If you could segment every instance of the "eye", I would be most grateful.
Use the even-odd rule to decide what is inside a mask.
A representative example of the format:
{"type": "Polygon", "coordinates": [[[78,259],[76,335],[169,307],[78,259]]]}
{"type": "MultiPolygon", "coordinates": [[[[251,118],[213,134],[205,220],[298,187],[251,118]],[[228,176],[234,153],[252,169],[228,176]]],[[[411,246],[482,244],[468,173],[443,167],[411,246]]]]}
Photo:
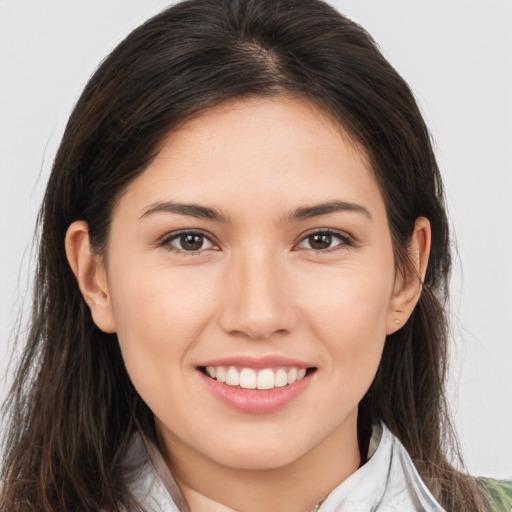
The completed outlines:
{"type": "Polygon", "coordinates": [[[327,229],[316,231],[307,235],[299,242],[298,247],[302,249],[308,249],[318,251],[328,252],[330,250],[334,250],[340,246],[352,246],[353,244],[349,236],[340,232],[327,229]]]}
{"type": "Polygon", "coordinates": [[[186,231],[182,231],[165,238],[160,245],[166,246],[171,250],[176,252],[191,253],[195,253],[214,248],[215,246],[211,240],[204,234],[200,232],[186,231]]]}

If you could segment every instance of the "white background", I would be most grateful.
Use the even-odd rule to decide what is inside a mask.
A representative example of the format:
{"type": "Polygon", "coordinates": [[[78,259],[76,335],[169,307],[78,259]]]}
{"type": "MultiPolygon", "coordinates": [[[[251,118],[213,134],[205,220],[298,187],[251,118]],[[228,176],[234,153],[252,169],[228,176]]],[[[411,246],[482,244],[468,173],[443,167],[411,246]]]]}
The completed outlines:
{"type": "MultiPolygon", "coordinates": [[[[437,153],[446,184],[449,210],[457,239],[458,254],[452,283],[453,343],[449,394],[468,469],[474,474],[512,479],[512,222],[512,0],[340,0],[331,3],[371,32],[389,60],[412,86],[437,143],[437,153]]],[[[68,115],[86,81],[100,61],[132,29],[170,2],[162,0],[0,0],[0,371],[5,370],[10,334],[27,290],[31,264],[30,244],[37,212],[52,161],[68,115]]],[[[0,380],[0,398],[5,395],[6,382],[3,376],[0,380]]]]}

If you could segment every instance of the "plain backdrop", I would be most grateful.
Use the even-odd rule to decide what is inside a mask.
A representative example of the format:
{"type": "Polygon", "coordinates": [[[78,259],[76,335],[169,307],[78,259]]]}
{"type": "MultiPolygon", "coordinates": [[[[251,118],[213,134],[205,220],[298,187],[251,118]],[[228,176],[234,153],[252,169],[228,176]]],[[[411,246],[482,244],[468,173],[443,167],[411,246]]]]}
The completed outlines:
{"type": "MultiPolygon", "coordinates": [[[[512,281],[512,0],[341,0],[330,2],[367,29],[375,38],[385,55],[411,85],[435,139],[438,159],[445,179],[449,211],[456,238],[458,253],[452,281],[452,350],[449,395],[466,461],[470,473],[512,479],[512,281]]],[[[163,0],[0,0],[0,372],[5,371],[9,340],[22,304],[29,302],[29,276],[34,265],[31,242],[37,210],[59,140],[72,107],[91,73],[105,56],[129,31],[170,3],[163,0]]],[[[6,378],[1,377],[0,399],[6,394],[6,378]]]]}

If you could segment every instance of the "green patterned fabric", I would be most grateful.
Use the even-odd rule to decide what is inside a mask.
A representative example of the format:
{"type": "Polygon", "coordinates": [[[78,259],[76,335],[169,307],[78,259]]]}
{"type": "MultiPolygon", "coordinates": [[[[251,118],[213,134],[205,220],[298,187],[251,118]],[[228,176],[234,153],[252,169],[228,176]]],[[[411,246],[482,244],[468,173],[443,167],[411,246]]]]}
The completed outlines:
{"type": "Polygon", "coordinates": [[[490,479],[486,479],[482,478],[481,481],[483,485],[484,491],[490,503],[490,512],[512,512],[512,482],[508,481],[501,481],[490,479]]]}

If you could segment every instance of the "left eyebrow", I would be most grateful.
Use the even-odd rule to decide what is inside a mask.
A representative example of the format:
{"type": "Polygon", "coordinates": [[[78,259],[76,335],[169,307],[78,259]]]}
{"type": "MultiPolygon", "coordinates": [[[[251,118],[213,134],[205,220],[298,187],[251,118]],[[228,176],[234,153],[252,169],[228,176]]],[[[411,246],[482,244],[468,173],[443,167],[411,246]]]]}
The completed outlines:
{"type": "Polygon", "coordinates": [[[316,205],[300,207],[293,211],[289,217],[290,221],[298,221],[308,219],[314,217],[337,212],[354,212],[362,214],[372,221],[372,217],[369,211],[363,206],[355,203],[335,200],[316,205]]]}

